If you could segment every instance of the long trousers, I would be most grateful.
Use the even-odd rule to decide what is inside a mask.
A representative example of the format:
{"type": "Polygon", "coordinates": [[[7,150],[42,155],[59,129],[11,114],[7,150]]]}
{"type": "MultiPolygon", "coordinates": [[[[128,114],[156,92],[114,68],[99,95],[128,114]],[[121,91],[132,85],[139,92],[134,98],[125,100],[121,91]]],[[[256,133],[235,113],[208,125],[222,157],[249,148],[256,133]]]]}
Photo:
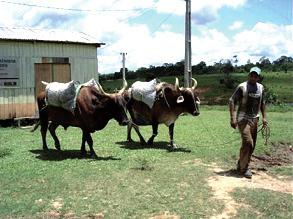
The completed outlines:
{"type": "Polygon", "coordinates": [[[257,135],[258,119],[257,117],[256,119],[248,120],[242,119],[238,124],[239,131],[241,135],[242,140],[242,144],[240,150],[239,158],[238,163],[238,170],[241,172],[245,172],[249,167],[250,160],[256,144],[257,135]]]}

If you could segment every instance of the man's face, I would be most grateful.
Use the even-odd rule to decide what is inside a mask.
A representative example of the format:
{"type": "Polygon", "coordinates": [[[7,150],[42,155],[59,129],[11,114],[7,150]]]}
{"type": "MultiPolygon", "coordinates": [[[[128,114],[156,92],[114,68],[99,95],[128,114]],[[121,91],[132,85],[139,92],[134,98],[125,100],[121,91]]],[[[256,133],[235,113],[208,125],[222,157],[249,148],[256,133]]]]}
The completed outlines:
{"type": "Polygon", "coordinates": [[[249,82],[252,84],[256,84],[256,82],[258,82],[260,77],[259,76],[257,73],[253,72],[252,71],[249,75],[249,82]]]}

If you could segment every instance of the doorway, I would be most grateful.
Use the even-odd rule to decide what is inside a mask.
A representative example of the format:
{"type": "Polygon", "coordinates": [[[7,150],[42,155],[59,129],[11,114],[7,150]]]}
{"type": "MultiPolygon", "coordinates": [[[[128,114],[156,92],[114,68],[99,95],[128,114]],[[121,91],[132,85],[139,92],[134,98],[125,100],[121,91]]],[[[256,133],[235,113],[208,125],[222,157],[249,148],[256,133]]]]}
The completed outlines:
{"type": "Polygon", "coordinates": [[[57,63],[36,63],[35,66],[35,94],[38,95],[41,91],[45,90],[45,86],[41,83],[41,81],[50,82],[60,82],[65,83],[70,81],[71,79],[70,64],[68,63],[63,64],[57,63]]]}

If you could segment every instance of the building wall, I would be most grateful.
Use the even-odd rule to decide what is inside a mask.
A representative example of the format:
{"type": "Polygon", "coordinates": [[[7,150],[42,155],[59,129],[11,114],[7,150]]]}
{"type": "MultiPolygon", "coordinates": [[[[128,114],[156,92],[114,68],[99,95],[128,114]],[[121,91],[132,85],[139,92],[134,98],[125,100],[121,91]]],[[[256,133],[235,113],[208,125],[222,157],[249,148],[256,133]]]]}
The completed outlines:
{"type": "Polygon", "coordinates": [[[38,42],[28,42],[6,41],[0,40],[0,57],[17,57],[19,72],[19,76],[18,85],[15,87],[0,86],[0,119],[8,119],[18,117],[28,117],[37,116],[35,100],[36,95],[35,92],[35,76],[34,63],[42,63],[42,57],[62,57],[69,58],[69,61],[71,69],[71,80],[76,80],[82,83],[87,81],[93,78],[98,79],[97,58],[97,50],[95,45],[54,43],[38,42]]]}

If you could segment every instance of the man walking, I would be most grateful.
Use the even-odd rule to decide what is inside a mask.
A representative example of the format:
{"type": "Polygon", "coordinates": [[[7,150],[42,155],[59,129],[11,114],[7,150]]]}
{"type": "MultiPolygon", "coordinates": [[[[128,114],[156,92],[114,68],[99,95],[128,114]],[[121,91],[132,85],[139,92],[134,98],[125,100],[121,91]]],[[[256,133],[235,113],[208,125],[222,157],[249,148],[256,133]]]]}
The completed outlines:
{"type": "Polygon", "coordinates": [[[229,100],[230,116],[230,123],[231,127],[235,129],[238,127],[242,140],[242,145],[240,149],[240,153],[238,162],[237,167],[237,171],[242,175],[247,178],[251,178],[253,176],[249,167],[250,160],[256,144],[258,123],[259,119],[259,111],[261,111],[262,117],[262,122],[263,126],[267,125],[265,106],[264,95],[264,86],[257,82],[260,80],[261,69],[257,67],[252,67],[248,76],[248,81],[239,84],[235,91],[229,100]],[[236,111],[236,105],[238,105],[237,114],[236,111]]]}

